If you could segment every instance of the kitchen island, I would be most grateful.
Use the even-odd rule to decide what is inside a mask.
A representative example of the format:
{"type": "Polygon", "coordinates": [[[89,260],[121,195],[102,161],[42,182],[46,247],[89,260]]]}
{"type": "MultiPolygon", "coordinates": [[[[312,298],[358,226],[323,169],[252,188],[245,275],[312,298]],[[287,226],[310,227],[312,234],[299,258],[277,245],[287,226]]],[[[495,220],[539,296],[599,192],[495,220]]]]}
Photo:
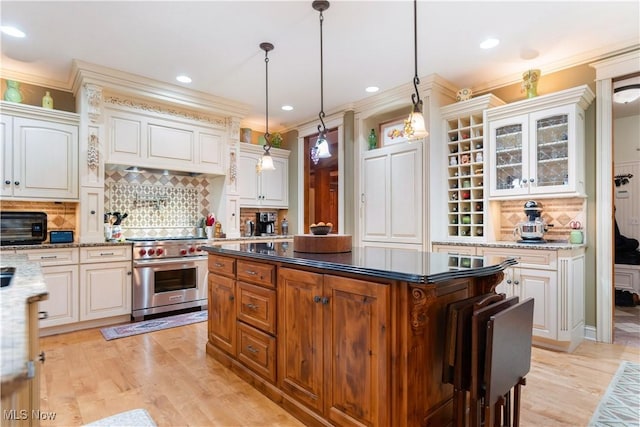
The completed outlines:
{"type": "Polygon", "coordinates": [[[209,254],[209,311],[207,353],[226,366],[308,425],[433,426],[447,425],[452,419],[452,386],[442,381],[446,332],[446,309],[448,304],[465,298],[494,292],[495,287],[502,279],[504,269],[517,263],[512,259],[427,253],[378,247],[352,248],[352,252],[331,254],[298,253],[290,242],[244,243],[203,247],[209,254]]]}

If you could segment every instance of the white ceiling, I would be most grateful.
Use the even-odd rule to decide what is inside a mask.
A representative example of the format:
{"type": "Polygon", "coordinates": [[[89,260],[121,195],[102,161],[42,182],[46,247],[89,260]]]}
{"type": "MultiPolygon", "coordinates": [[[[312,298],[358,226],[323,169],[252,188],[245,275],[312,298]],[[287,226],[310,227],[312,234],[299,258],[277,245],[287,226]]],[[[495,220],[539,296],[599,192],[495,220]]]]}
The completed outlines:
{"type": "MultiPolygon", "coordinates": [[[[264,127],[265,99],[264,53],[258,46],[263,41],[273,42],[275,48],[269,55],[270,130],[276,130],[316,118],[320,108],[320,49],[318,12],[312,9],[310,1],[213,1],[113,2],[105,1],[55,2],[1,1],[1,25],[16,25],[28,34],[23,40],[2,36],[2,68],[4,72],[18,72],[58,82],[58,87],[68,87],[72,60],[76,59],[183,86],[248,104],[251,111],[243,124],[256,128],[264,127]],[[180,73],[188,74],[194,81],[189,85],[177,83],[174,78],[180,73]],[[294,105],[294,111],[286,112],[279,108],[285,104],[294,105]]],[[[640,1],[419,1],[418,5],[418,69],[420,76],[437,73],[459,87],[488,88],[517,81],[524,70],[542,68],[542,75],[567,66],[599,58],[604,54],[639,45],[640,41],[640,1]],[[488,36],[498,37],[502,43],[494,50],[482,51],[477,45],[488,36]]],[[[413,51],[413,2],[405,0],[385,1],[355,1],[333,0],[324,15],[324,111],[328,114],[343,106],[371,95],[364,92],[365,86],[376,85],[383,91],[410,83],[414,74],[413,51]]]]}

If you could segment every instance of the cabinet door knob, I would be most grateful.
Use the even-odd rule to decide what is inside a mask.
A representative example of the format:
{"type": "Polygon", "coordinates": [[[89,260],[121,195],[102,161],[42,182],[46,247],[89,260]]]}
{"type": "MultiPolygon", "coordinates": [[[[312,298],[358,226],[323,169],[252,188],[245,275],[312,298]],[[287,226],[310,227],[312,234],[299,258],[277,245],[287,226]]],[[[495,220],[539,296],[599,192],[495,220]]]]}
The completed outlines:
{"type": "Polygon", "coordinates": [[[41,363],[44,363],[46,359],[45,354],[44,350],[43,352],[42,350],[39,355],[39,358],[38,358],[41,363]]]}
{"type": "Polygon", "coordinates": [[[11,184],[11,181],[9,180],[5,180],[5,184],[7,185],[11,184]]]}
{"type": "Polygon", "coordinates": [[[534,178],[530,178],[529,181],[529,182],[533,183],[534,182],[534,178]]]}
{"type": "Polygon", "coordinates": [[[234,301],[235,298],[234,295],[230,295],[229,298],[230,301],[234,301]]]}
{"type": "Polygon", "coordinates": [[[519,285],[519,281],[517,280],[515,280],[514,283],[515,285],[519,285]]]}
{"type": "Polygon", "coordinates": [[[329,302],[329,298],[327,297],[323,297],[322,299],[322,303],[323,305],[327,305],[329,302]]]}
{"type": "Polygon", "coordinates": [[[16,186],[20,185],[20,182],[19,181],[15,181],[14,183],[16,186]]]}
{"type": "Polygon", "coordinates": [[[39,320],[44,320],[48,318],[48,312],[46,311],[39,311],[39,320]]]}
{"type": "Polygon", "coordinates": [[[90,214],[95,215],[96,213],[96,211],[95,210],[91,210],[90,213],[90,214]]]}
{"type": "Polygon", "coordinates": [[[132,273],[133,272],[129,271],[128,270],[127,275],[131,276],[129,275],[132,275],[132,273]]]}
{"type": "Polygon", "coordinates": [[[314,298],[313,299],[315,303],[321,302],[321,297],[319,296],[314,296],[314,298]]]}
{"type": "Polygon", "coordinates": [[[512,282],[509,278],[506,282],[507,284],[511,284],[512,282]]]}

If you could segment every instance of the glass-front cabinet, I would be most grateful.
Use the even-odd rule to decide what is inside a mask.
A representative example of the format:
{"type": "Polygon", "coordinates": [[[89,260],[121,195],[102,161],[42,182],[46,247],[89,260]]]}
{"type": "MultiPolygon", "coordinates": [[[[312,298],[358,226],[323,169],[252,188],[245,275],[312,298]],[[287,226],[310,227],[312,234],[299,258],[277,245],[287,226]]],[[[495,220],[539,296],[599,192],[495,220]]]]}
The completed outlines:
{"type": "Polygon", "coordinates": [[[552,94],[526,100],[487,110],[485,120],[487,124],[489,137],[490,198],[498,198],[537,195],[585,196],[584,169],[584,111],[593,99],[593,93],[586,85],[552,94]]]}

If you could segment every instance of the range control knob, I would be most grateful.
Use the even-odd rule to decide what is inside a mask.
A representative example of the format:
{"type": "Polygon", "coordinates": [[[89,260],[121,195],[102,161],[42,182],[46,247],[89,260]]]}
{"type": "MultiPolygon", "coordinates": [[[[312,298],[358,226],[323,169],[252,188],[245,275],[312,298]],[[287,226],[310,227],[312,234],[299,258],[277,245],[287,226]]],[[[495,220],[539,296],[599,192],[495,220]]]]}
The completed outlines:
{"type": "Polygon", "coordinates": [[[165,251],[161,248],[159,248],[156,250],[156,254],[159,256],[163,254],[164,252],[165,251]]]}
{"type": "Polygon", "coordinates": [[[148,254],[150,255],[154,255],[155,254],[155,250],[152,248],[148,250],[148,254]]]}
{"type": "Polygon", "coordinates": [[[146,249],[143,248],[139,250],[139,255],[142,256],[146,255],[147,252],[146,249]]]}
{"type": "Polygon", "coordinates": [[[194,253],[196,249],[194,247],[190,247],[189,250],[190,253],[194,253]]]}
{"type": "Polygon", "coordinates": [[[196,251],[199,252],[201,252],[203,250],[199,247],[197,247],[196,251]]]}
{"type": "Polygon", "coordinates": [[[185,249],[181,249],[180,252],[180,254],[184,256],[185,255],[187,254],[187,250],[185,249]]]}

